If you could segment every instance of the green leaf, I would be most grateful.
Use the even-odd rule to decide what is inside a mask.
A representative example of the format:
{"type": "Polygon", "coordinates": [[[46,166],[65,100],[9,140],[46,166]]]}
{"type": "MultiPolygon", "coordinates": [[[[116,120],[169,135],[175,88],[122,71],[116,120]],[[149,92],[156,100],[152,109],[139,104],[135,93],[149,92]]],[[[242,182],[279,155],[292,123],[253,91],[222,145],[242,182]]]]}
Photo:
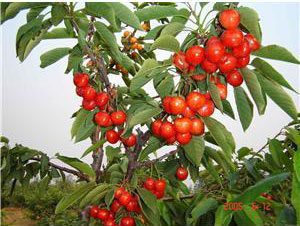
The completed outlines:
{"type": "Polygon", "coordinates": [[[166,27],[166,25],[160,25],[152,29],[148,32],[147,33],[144,38],[144,40],[148,40],[155,39],[159,36],[159,32],[160,33],[162,29],[166,27]]]}
{"type": "Polygon", "coordinates": [[[172,23],[177,22],[183,24],[183,25],[187,23],[185,22],[187,22],[189,18],[191,13],[189,12],[190,11],[184,8],[180,9],[179,9],[176,15],[174,15],[170,22],[172,23]]]}
{"type": "Polygon", "coordinates": [[[201,161],[204,151],[205,145],[204,140],[202,136],[193,136],[191,140],[188,144],[183,146],[183,147],[185,151],[185,155],[192,164],[196,166],[200,166],[201,161]]]}
{"type": "Polygon", "coordinates": [[[176,38],[170,35],[163,35],[165,36],[161,36],[157,39],[155,41],[152,45],[151,47],[151,51],[156,49],[160,49],[169,51],[174,52],[178,52],[180,48],[180,45],[176,38]]]}
{"type": "Polygon", "coordinates": [[[225,214],[224,205],[220,205],[215,213],[215,222],[214,226],[228,226],[231,220],[232,216],[233,215],[228,215],[226,216],[225,214]]]}
{"type": "Polygon", "coordinates": [[[96,127],[96,125],[94,122],[94,116],[97,110],[93,110],[95,111],[90,111],[80,125],[80,126],[76,134],[75,139],[75,143],[79,142],[86,139],[91,136],[96,127]]]}
{"type": "Polygon", "coordinates": [[[253,210],[250,206],[246,205],[243,205],[243,211],[254,225],[258,226],[262,226],[264,225],[263,220],[257,210],[253,210]]]}
{"type": "Polygon", "coordinates": [[[296,175],[294,173],[292,181],[292,188],[291,201],[294,208],[296,212],[297,220],[297,225],[300,225],[300,180],[298,180],[296,175]]]}
{"type": "Polygon", "coordinates": [[[157,80],[155,79],[159,77],[154,77],[153,82],[154,82],[154,86],[158,94],[163,98],[166,96],[170,95],[174,88],[174,83],[173,76],[167,72],[165,72],[160,74],[162,79],[158,80],[160,81],[155,81],[157,80]]]}
{"type": "Polygon", "coordinates": [[[106,153],[107,159],[109,162],[113,161],[114,158],[119,157],[120,157],[120,155],[121,149],[118,147],[114,148],[110,146],[107,146],[106,149],[106,153]]]}
{"type": "Polygon", "coordinates": [[[59,60],[65,56],[69,54],[70,48],[64,47],[66,48],[56,48],[49,51],[41,55],[40,60],[41,60],[41,64],[40,67],[43,68],[44,68],[54,63],[59,60]]]}
{"type": "Polygon", "coordinates": [[[151,108],[140,110],[142,111],[137,110],[134,114],[130,114],[128,117],[127,124],[128,122],[128,127],[131,128],[135,126],[135,125],[142,124],[146,122],[151,118],[154,117],[162,112],[162,109],[160,108],[151,107],[151,108]]]}
{"type": "Polygon", "coordinates": [[[230,117],[235,120],[235,116],[231,105],[229,101],[225,99],[226,100],[222,100],[222,102],[224,113],[230,117]]]}
{"type": "Polygon", "coordinates": [[[138,17],[140,21],[148,21],[154,19],[160,19],[176,15],[177,14],[177,10],[175,7],[165,6],[150,6],[136,11],[135,13],[137,17],[138,17]]]}
{"type": "Polygon", "coordinates": [[[296,151],[294,155],[294,159],[292,160],[294,160],[294,164],[293,164],[294,166],[295,174],[299,182],[300,180],[300,152],[298,150],[299,150],[299,146],[297,151],[296,151]]]}
{"type": "Polygon", "coordinates": [[[107,191],[111,186],[112,185],[104,184],[100,184],[94,188],[87,193],[86,195],[81,201],[79,205],[80,208],[84,208],[88,203],[89,205],[91,201],[96,195],[100,194],[103,194],[103,196],[105,195],[107,191]]]}
{"type": "Polygon", "coordinates": [[[238,112],[241,123],[244,131],[248,130],[247,129],[250,125],[253,118],[253,105],[249,99],[246,93],[242,87],[235,87],[234,90],[234,94],[238,112]]]}
{"type": "Polygon", "coordinates": [[[140,22],[138,17],[126,6],[123,4],[119,2],[109,2],[110,5],[114,10],[116,14],[116,18],[117,16],[120,20],[122,22],[134,28],[139,30],[143,30],[141,26],[140,27],[140,22]]]}
{"type": "Polygon", "coordinates": [[[8,144],[9,143],[9,139],[8,138],[4,136],[0,136],[0,142],[8,144]]]}
{"type": "Polygon", "coordinates": [[[253,55],[265,58],[269,58],[270,59],[283,61],[298,64],[300,64],[300,61],[291,53],[286,49],[285,48],[278,45],[268,45],[270,46],[265,46],[254,52],[251,54],[253,55]]]}
{"type": "Polygon", "coordinates": [[[222,11],[228,8],[229,7],[225,6],[226,2],[216,2],[213,6],[213,10],[218,11],[222,11]]]}
{"type": "Polygon", "coordinates": [[[157,209],[157,203],[156,198],[152,193],[147,190],[143,188],[137,188],[137,193],[138,191],[139,196],[147,206],[151,209],[153,213],[157,213],[158,212],[157,209]]]}
{"type": "Polygon", "coordinates": [[[59,39],[70,38],[74,38],[76,37],[72,34],[67,32],[69,31],[65,28],[55,28],[50,31],[44,34],[43,37],[44,40],[49,39],[59,39]]]}
{"type": "Polygon", "coordinates": [[[76,158],[72,158],[64,156],[60,156],[60,154],[57,158],[68,165],[84,173],[93,178],[96,177],[95,173],[92,168],[88,164],[83,162],[76,158]]]}
{"type": "Polygon", "coordinates": [[[167,35],[175,36],[181,32],[185,27],[182,23],[177,22],[173,22],[171,23],[170,23],[165,27],[162,29],[160,36],[167,35]]]}
{"type": "Polygon", "coordinates": [[[258,80],[256,74],[247,68],[244,68],[240,70],[243,74],[243,77],[245,81],[249,91],[257,107],[258,111],[258,112],[260,115],[264,114],[266,107],[266,103],[263,94],[262,89],[258,80]]]}
{"type": "Polygon", "coordinates": [[[41,157],[41,175],[42,177],[46,175],[49,168],[49,158],[46,154],[42,154],[41,157]]]}
{"type": "Polygon", "coordinates": [[[107,141],[104,139],[102,140],[101,140],[96,143],[95,143],[88,148],[83,154],[81,157],[81,158],[85,157],[85,156],[99,148],[100,146],[104,146],[102,145],[107,141]]]}
{"type": "Polygon", "coordinates": [[[251,152],[251,151],[252,150],[247,147],[243,147],[239,149],[238,152],[238,159],[240,160],[244,158],[246,156],[251,152]]]}
{"type": "Polygon", "coordinates": [[[284,111],[291,117],[294,119],[297,119],[297,110],[295,105],[292,99],[291,98],[285,91],[282,87],[275,82],[267,79],[263,77],[260,73],[256,73],[259,81],[263,89],[270,98],[284,111]]]}
{"type": "Polygon", "coordinates": [[[80,126],[84,121],[89,113],[90,112],[82,108],[80,110],[76,112],[76,116],[74,121],[72,125],[71,132],[71,137],[74,138],[77,133],[80,126]]]}
{"type": "Polygon", "coordinates": [[[59,3],[59,4],[54,5],[51,10],[51,20],[53,24],[54,25],[56,26],[62,22],[65,16],[66,14],[67,16],[67,10],[65,8],[64,3],[62,4],[59,3]]]}
{"type": "Polygon", "coordinates": [[[114,199],[114,188],[111,189],[111,190],[107,192],[105,198],[105,202],[108,208],[110,206],[114,199]]]}
{"type": "Polygon", "coordinates": [[[193,220],[195,221],[201,216],[207,213],[207,212],[216,208],[218,204],[216,200],[212,198],[202,198],[199,203],[194,207],[191,213],[192,217],[193,220]]]}
{"type": "Polygon", "coordinates": [[[294,91],[296,90],[292,88],[292,87],[279,72],[276,71],[270,64],[263,60],[259,58],[256,58],[250,63],[260,71],[262,75],[272,80],[285,87],[294,91]]]}
{"type": "Polygon", "coordinates": [[[66,74],[73,70],[74,72],[74,73],[79,71],[79,66],[80,64],[83,60],[83,54],[79,45],[78,43],[77,45],[75,45],[71,51],[69,56],[68,59],[68,65],[66,70],[65,73],[66,74]]]}
{"type": "Polygon", "coordinates": [[[40,15],[40,13],[48,6],[42,6],[44,7],[32,8],[30,9],[26,16],[27,22],[29,22],[36,18],[36,17],[40,15]]]}
{"type": "Polygon", "coordinates": [[[209,91],[213,101],[218,109],[223,113],[223,107],[220,96],[218,89],[215,84],[216,83],[210,82],[209,81],[208,90],[209,91]]]}
{"type": "Polygon", "coordinates": [[[141,161],[147,159],[148,155],[152,153],[158,149],[159,149],[161,145],[161,141],[157,138],[153,136],[151,136],[147,143],[147,145],[140,153],[138,160],[141,161]]]}
{"type": "Polygon", "coordinates": [[[81,186],[69,195],[65,196],[61,199],[57,205],[55,210],[55,214],[57,214],[61,213],[66,209],[71,206],[86,195],[89,191],[95,187],[95,182],[89,182],[91,183],[87,183],[81,186]]]}
{"type": "Polygon", "coordinates": [[[259,42],[261,42],[261,36],[259,24],[259,18],[257,12],[251,8],[242,6],[238,8],[238,10],[240,14],[240,22],[249,32],[250,33],[254,35],[259,42]]]}

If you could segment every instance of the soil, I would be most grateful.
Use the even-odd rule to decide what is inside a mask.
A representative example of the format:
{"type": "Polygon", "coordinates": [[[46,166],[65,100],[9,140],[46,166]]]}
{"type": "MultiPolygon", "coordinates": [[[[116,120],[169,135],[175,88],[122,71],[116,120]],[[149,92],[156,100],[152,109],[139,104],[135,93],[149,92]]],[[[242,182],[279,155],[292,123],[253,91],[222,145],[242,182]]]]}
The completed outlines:
{"type": "Polygon", "coordinates": [[[29,214],[28,210],[21,208],[11,207],[8,207],[1,209],[2,226],[32,226],[36,225],[36,221],[32,220],[29,216],[29,214]]]}

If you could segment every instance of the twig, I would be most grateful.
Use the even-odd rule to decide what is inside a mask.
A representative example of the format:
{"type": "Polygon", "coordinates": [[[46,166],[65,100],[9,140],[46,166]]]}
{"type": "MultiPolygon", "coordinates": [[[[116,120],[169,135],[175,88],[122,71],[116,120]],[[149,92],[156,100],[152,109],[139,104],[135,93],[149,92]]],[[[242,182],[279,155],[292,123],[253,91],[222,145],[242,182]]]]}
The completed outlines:
{"type": "Polygon", "coordinates": [[[161,157],[151,160],[144,162],[138,163],[137,166],[139,168],[144,168],[156,163],[157,162],[162,160],[170,156],[174,155],[179,152],[180,149],[175,149],[177,150],[174,150],[166,154],[161,156],[161,157]]]}

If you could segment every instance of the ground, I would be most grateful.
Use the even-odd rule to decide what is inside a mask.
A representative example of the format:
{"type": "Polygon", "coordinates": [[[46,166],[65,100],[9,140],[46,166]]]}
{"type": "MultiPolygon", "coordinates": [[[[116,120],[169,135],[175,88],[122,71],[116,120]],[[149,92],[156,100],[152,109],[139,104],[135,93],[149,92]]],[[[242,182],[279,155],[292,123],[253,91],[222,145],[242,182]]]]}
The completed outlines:
{"type": "Polygon", "coordinates": [[[6,207],[8,208],[4,208],[1,210],[2,220],[3,226],[31,226],[36,225],[36,222],[29,217],[29,213],[26,209],[22,208],[10,207],[6,207]]]}

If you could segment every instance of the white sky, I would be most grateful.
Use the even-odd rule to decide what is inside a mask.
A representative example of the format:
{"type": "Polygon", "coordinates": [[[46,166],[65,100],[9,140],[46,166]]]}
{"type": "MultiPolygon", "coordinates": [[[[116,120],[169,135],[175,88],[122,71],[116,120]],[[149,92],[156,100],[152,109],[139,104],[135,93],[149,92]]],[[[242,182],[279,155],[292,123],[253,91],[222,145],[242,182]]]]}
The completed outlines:
{"type": "MultiPolygon", "coordinates": [[[[51,157],[58,152],[63,155],[79,157],[90,144],[89,140],[74,144],[70,136],[70,130],[72,123],[71,116],[79,107],[82,99],[76,96],[71,74],[65,75],[64,71],[67,64],[67,57],[44,69],[39,68],[40,62],[39,58],[42,53],[57,47],[73,46],[75,42],[71,40],[48,40],[42,41],[21,65],[15,54],[15,37],[18,29],[26,20],[26,14],[22,12],[19,16],[1,26],[1,80],[2,95],[1,102],[2,106],[1,117],[2,123],[1,134],[9,138],[12,143],[19,143],[29,147],[44,151],[51,157]]],[[[277,44],[285,47],[299,58],[299,33],[299,3],[242,3],[242,5],[254,8],[260,16],[263,35],[263,45],[277,44]]],[[[268,137],[272,137],[285,125],[291,120],[286,114],[269,99],[265,116],[259,116],[255,107],[253,123],[244,134],[239,120],[235,121],[218,113],[213,116],[224,123],[227,128],[233,133],[238,148],[244,146],[248,146],[257,149],[265,143],[268,137]]],[[[282,73],[291,85],[299,91],[299,65],[270,60],[273,66],[282,73]]],[[[121,78],[115,75],[109,75],[114,83],[121,84],[121,78]]],[[[288,91],[299,109],[299,98],[293,93],[288,91]]],[[[171,53],[162,51],[159,59],[167,59],[171,53]]],[[[232,88],[230,86],[228,100],[234,103],[232,88]]],[[[146,88],[154,95],[152,84],[148,84],[146,88]]],[[[233,105],[237,119],[238,117],[235,104],[233,105]]],[[[91,161],[90,156],[85,159],[91,161]]],[[[179,36],[181,42],[183,36],[179,36]]]]}

